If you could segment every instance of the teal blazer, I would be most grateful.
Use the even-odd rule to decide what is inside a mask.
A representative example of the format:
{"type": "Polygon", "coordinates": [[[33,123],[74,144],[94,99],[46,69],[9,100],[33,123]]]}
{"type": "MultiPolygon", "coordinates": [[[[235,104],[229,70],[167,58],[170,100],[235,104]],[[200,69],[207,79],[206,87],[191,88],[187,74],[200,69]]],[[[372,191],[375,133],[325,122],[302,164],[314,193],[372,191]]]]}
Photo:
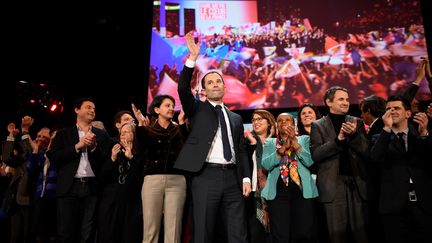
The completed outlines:
{"type": "MultiPolygon", "coordinates": [[[[276,192],[277,182],[280,176],[280,172],[278,155],[276,151],[276,138],[267,138],[263,146],[262,164],[265,169],[269,172],[267,179],[266,185],[262,191],[261,196],[267,200],[273,200],[276,196],[276,192]]],[[[309,167],[314,163],[311,157],[309,146],[310,142],[310,137],[307,135],[297,136],[298,141],[302,148],[301,153],[295,157],[298,162],[298,171],[301,179],[302,191],[303,197],[307,199],[312,198],[318,197],[318,191],[316,186],[307,167],[309,167]]]]}

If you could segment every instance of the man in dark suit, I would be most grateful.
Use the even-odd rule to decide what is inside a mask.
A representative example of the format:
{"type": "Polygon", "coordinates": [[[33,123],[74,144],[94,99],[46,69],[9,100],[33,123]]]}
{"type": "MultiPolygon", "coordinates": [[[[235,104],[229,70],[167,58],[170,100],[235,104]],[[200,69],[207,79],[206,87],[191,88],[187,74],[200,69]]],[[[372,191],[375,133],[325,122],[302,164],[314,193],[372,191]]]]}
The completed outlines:
{"type": "Polygon", "coordinates": [[[385,113],[386,103],[385,99],[375,95],[371,95],[363,99],[360,104],[361,116],[364,123],[368,126],[367,135],[368,140],[371,140],[373,135],[380,133],[384,125],[382,120],[381,116],[385,113]]]}
{"type": "Polygon", "coordinates": [[[95,207],[97,203],[98,184],[96,179],[100,168],[106,156],[111,141],[107,133],[90,125],[95,117],[95,105],[92,99],[88,98],[84,98],[76,101],[74,108],[77,117],[75,126],[62,129],[58,131],[52,143],[52,147],[48,154],[50,161],[56,165],[58,169],[57,190],[57,210],[59,242],[90,242],[93,229],[95,207]]]}
{"type": "Polygon", "coordinates": [[[329,114],[318,120],[312,123],[311,132],[311,151],[313,160],[318,164],[317,177],[317,185],[319,192],[319,196],[318,201],[323,203],[328,225],[329,234],[331,242],[345,242],[347,230],[349,226],[356,242],[368,242],[366,230],[367,220],[367,173],[363,159],[368,151],[368,142],[364,130],[363,122],[359,119],[347,115],[349,107],[349,97],[347,89],[337,86],[328,89],[325,94],[324,99],[324,103],[329,109],[329,114]]]}
{"type": "MultiPolygon", "coordinates": [[[[369,184],[370,186],[368,202],[370,229],[369,235],[371,235],[370,242],[375,243],[380,243],[385,242],[383,226],[381,221],[381,217],[378,213],[378,202],[379,190],[378,186],[380,183],[380,171],[376,169],[376,165],[368,156],[366,163],[367,171],[370,179],[369,184]]],[[[384,124],[381,117],[386,111],[386,100],[374,94],[363,99],[360,104],[361,116],[364,122],[369,127],[366,131],[367,135],[366,135],[370,145],[374,135],[381,133],[384,124]]]]}
{"type": "Polygon", "coordinates": [[[239,115],[232,112],[223,105],[223,99],[225,88],[222,76],[216,71],[208,72],[202,79],[202,92],[207,98],[206,102],[196,101],[191,91],[190,83],[194,69],[194,65],[199,53],[199,46],[194,42],[193,33],[189,32],[186,36],[186,41],[190,55],[182,71],[178,87],[178,91],[184,112],[190,120],[191,131],[177,159],[175,166],[176,168],[195,173],[191,183],[193,206],[194,228],[194,242],[206,243],[214,240],[214,234],[218,212],[223,212],[225,231],[227,232],[228,242],[246,242],[247,235],[246,222],[244,211],[244,200],[242,196],[247,197],[251,190],[250,173],[244,140],[242,119],[239,115]]]}
{"type": "Polygon", "coordinates": [[[432,170],[431,161],[432,139],[427,129],[428,119],[425,113],[417,113],[412,120],[419,125],[417,130],[408,120],[412,114],[409,101],[404,96],[390,96],[387,101],[387,110],[382,118],[384,125],[382,132],[374,137],[376,141],[371,151],[371,158],[379,167],[381,175],[379,206],[379,212],[382,216],[386,238],[388,242],[432,242],[432,234],[430,230],[432,226],[432,170]]]}

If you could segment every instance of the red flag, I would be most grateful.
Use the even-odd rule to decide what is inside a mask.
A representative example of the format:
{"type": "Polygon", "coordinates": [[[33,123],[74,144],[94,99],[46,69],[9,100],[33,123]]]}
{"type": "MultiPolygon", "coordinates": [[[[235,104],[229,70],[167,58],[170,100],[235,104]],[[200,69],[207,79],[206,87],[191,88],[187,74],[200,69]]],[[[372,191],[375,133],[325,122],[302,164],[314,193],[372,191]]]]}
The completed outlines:
{"type": "Polygon", "coordinates": [[[304,18],[306,19],[303,19],[303,23],[306,28],[307,31],[311,31],[312,29],[312,27],[309,19],[308,18],[304,18]]]}
{"type": "Polygon", "coordinates": [[[157,95],[166,94],[170,95],[174,98],[175,102],[175,110],[178,111],[181,109],[181,104],[179,96],[177,90],[178,85],[169,75],[165,73],[164,77],[161,83],[160,84],[157,94],[157,95]]]}
{"type": "Polygon", "coordinates": [[[325,50],[327,53],[327,50],[334,46],[338,45],[339,43],[335,40],[332,38],[327,36],[325,39],[325,50]]]}

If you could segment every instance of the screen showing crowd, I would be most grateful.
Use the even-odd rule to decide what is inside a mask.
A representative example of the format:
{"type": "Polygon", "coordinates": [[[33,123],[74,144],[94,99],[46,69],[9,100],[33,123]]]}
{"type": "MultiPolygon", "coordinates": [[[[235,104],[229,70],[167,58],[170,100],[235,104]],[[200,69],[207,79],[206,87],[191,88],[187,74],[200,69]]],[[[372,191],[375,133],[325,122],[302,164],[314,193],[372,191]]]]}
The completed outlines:
{"type": "MultiPolygon", "coordinates": [[[[305,102],[321,105],[324,91],[331,86],[339,85],[348,89],[351,96],[351,103],[355,104],[368,95],[374,94],[385,98],[406,88],[416,77],[416,67],[422,58],[427,58],[427,50],[420,1],[385,0],[352,1],[334,0],[332,5],[325,1],[313,0],[297,1],[275,0],[239,1],[211,1],[164,0],[154,1],[153,14],[153,24],[148,97],[150,101],[156,94],[169,94],[176,98],[176,109],[180,108],[177,92],[177,84],[181,70],[188,55],[184,37],[187,31],[196,30],[196,40],[200,42],[201,52],[196,64],[196,73],[192,82],[193,92],[198,99],[204,100],[199,82],[200,73],[216,68],[222,71],[226,87],[224,102],[229,108],[240,110],[263,108],[267,109],[296,107],[305,102]]],[[[422,82],[417,97],[420,101],[432,98],[426,82],[422,82]]]]}

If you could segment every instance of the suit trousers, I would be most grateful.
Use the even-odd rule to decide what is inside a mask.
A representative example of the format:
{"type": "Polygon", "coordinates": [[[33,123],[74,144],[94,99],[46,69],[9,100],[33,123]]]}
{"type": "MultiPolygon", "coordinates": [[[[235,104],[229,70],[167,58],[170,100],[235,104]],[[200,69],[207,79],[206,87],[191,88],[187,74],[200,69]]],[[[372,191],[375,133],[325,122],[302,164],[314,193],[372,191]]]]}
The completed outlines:
{"type": "Polygon", "coordinates": [[[57,207],[58,237],[60,243],[93,242],[94,240],[92,236],[94,232],[95,211],[97,203],[97,194],[96,190],[97,186],[97,181],[95,179],[84,182],[81,182],[77,180],[74,181],[71,190],[68,194],[57,199],[57,207]]]}
{"type": "Polygon", "coordinates": [[[347,232],[349,226],[351,230],[353,239],[358,243],[367,243],[368,241],[367,229],[368,219],[368,209],[367,204],[360,196],[354,180],[352,176],[338,176],[336,194],[334,200],[329,203],[324,203],[324,208],[327,220],[330,240],[333,243],[341,243],[346,242],[347,232]]]}
{"type": "MultiPolygon", "coordinates": [[[[386,214],[382,216],[386,239],[386,242],[399,243],[405,243],[409,242],[422,243],[432,242],[432,215],[428,213],[421,207],[418,202],[408,202],[406,207],[398,214],[386,214]]],[[[407,202],[408,200],[408,194],[407,196],[407,202]]]]}
{"type": "Polygon", "coordinates": [[[170,175],[161,174],[157,175],[145,175],[141,193],[142,197],[143,216],[144,228],[143,243],[157,243],[159,239],[159,233],[160,231],[162,212],[164,216],[164,242],[180,243],[181,239],[182,225],[182,219],[186,195],[186,178],[182,175],[170,175]]]}
{"type": "Polygon", "coordinates": [[[236,168],[215,168],[204,165],[204,167],[199,174],[193,177],[191,187],[192,192],[194,225],[193,242],[198,243],[209,243],[214,242],[215,236],[215,227],[225,227],[224,231],[227,235],[227,243],[247,243],[247,231],[244,201],[242,194],[242,190],[238,184],[236,168]],[[224,223],[221,225],[216,225],[219,211],[221,212],[224,223]]]}

